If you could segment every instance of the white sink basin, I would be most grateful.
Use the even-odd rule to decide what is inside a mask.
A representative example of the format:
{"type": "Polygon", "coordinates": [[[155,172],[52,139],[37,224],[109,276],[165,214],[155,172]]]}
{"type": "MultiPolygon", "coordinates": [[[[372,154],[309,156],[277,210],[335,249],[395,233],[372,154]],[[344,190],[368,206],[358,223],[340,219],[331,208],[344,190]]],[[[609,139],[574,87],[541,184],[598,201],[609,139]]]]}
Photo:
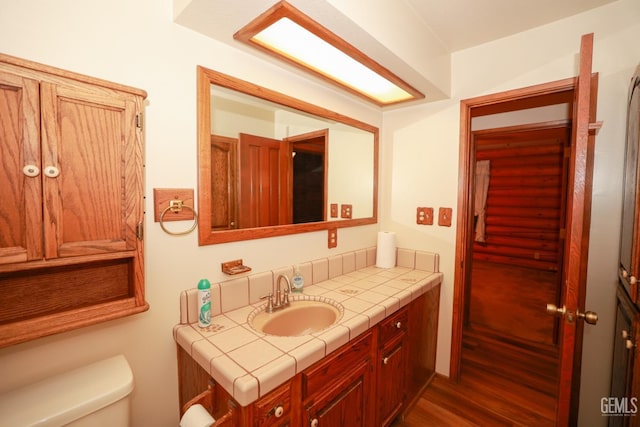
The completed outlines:
{"type": "Polygon", "coordinates": [[[319,300],[292,300],[290,306],[271,313],[266,313],[263,307],[251,313],[248,318],[248,322],[255,330],[269,335],[282,336],[297,336],[306,335],[320,331],[336,323],[342,317],[343,309],[339,303],[325,299],[319,300]]]}

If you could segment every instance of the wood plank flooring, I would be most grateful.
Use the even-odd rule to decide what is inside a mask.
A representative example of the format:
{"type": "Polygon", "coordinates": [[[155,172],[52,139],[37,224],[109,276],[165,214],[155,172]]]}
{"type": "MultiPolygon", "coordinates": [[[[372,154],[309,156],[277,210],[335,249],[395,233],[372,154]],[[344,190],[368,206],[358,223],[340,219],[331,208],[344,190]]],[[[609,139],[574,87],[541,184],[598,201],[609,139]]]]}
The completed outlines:
{"type": "Polygon", "coordinates": [[[555,371],[558,362],[552,357],[544,357],[542,361],[527,363],[532,359],[529,351],[510,351],[505,348],[492,348],[483,343],[472,348],[464,347],[461,380],[458,384],[451,383],[447,377],[437,376],[423,393],[415,405],[403,419],[396,420],[392,427],[501,426],[529,426],[542,427],[555,425],[555,371]]]}
{"type": "MultiPolygon", "coordinates": [[[[491,274],[482,273],[483,277],[490,277],[495,286],[491,292],[484,284],[489,295],[501,295],[502,297],[482,298],[482,311],[476,311],[475,323],[465,329],[463,342],[461,380],[456,385],[440,375],[436,377],[403,419],[397,419],[391,427],[411,427],[518,426],[529,426],[542,427],[555,425],[556,387],[558,364],[557,348],[549,344],[551,340],[539,333],[543,330],[548,334],[553,332],[552,324],[545,321],[542,328],[522,334],[506,333],[512,314],[502,315],[498,311],[505,312],[504,295],[511,293],[515,283],[521,290],[534,285],[530,280],[534,275],[505,270],[491,274]],[[506,280],[495,280],[501,277],[506,280]]],[[[531,323],[546,315],[538,312],[544,299],[554,294],[545,286],[532,307],[518,306],[518,323],[522,327],[530,327],[522,318],[531,323]]]]}
{"type": "Polygon", "coordinates": [[[555,344],[556,318],[546,314],[546,303],[559,304],[559,294],[560,276],[558,272],[538,270],[537,269],[473,260],[468,324],[474,327],[483,327],[516,339],[546,344],[555,344]]]}

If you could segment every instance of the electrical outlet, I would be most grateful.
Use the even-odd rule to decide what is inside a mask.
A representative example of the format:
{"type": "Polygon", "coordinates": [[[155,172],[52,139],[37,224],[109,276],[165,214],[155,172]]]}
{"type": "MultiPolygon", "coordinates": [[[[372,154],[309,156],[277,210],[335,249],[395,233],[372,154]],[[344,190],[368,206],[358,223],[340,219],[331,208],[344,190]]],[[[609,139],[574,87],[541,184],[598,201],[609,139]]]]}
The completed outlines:
{"type": "Polygon", "coordinates": [[[441,208],[443,207],[439,208],[439,212],[438,225],[441,226],[445,226],[450,227],[452,223],[452,208],[441,208]]]}
{"type": "Polygon", "coordinates": [[[337,247],[337,228],[333,228],[328,230],[328,248],[333,248],[337,247]]]}
{"type": "Polygon", "coordinates": [[[433,225],[433,208],[429,207],[418,207],[417,209],[416,220],[417,224],[424,225],[433,225]]]}
{"type": "Polygon", "coordinates": [[[346,219],[351,219],[352,217],[352,205],[350,204],[342,204],[341,207],[341,218],[346,219]]]}

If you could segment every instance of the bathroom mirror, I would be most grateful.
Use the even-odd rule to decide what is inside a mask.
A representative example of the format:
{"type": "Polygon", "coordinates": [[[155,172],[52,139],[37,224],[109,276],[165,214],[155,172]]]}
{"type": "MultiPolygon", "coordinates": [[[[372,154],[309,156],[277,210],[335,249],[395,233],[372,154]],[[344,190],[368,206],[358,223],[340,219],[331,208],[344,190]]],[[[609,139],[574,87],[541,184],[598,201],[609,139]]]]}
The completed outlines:
{"type": "Polygon", "coordinates": [[[199,245],[205,245],[376,223],[377,219],[378,145],[378,128],[326,109],[203,67],[198,67],[198,209],[199,245]]]}

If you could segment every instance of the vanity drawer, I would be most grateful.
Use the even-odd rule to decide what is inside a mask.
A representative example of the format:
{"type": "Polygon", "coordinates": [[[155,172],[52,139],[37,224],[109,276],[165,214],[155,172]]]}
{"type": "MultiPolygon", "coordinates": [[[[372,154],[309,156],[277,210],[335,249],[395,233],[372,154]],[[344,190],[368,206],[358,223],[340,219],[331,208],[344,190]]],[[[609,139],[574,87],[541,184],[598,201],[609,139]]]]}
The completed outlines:
{"type": "Polygon", "coordinates": [[[379,325],[379,339],[381,344],[383,344],[388,340],[399,334],[407,331],[408,321],[408,307],[406,306],[382,321],[379,325]]]}
{"type": "Polygon", "coordinates": [[[262,398],[255,402],[254,407],[254,426],[259,427],[288,425],[291,408],[291,382],[290,380],[272,391],[262,398]]]}
{"type": "Polygon", "coordinates": [[[302,396],[304,400],[311,395],[330,386],[334,382],[342,378],[342,376],[360,361],[371,357],[373,338],[372,332],[368,330],[365,334],[342,347],[336,352],[328,356],[321,361],[303,371],[302,376],[302,396]]]}

